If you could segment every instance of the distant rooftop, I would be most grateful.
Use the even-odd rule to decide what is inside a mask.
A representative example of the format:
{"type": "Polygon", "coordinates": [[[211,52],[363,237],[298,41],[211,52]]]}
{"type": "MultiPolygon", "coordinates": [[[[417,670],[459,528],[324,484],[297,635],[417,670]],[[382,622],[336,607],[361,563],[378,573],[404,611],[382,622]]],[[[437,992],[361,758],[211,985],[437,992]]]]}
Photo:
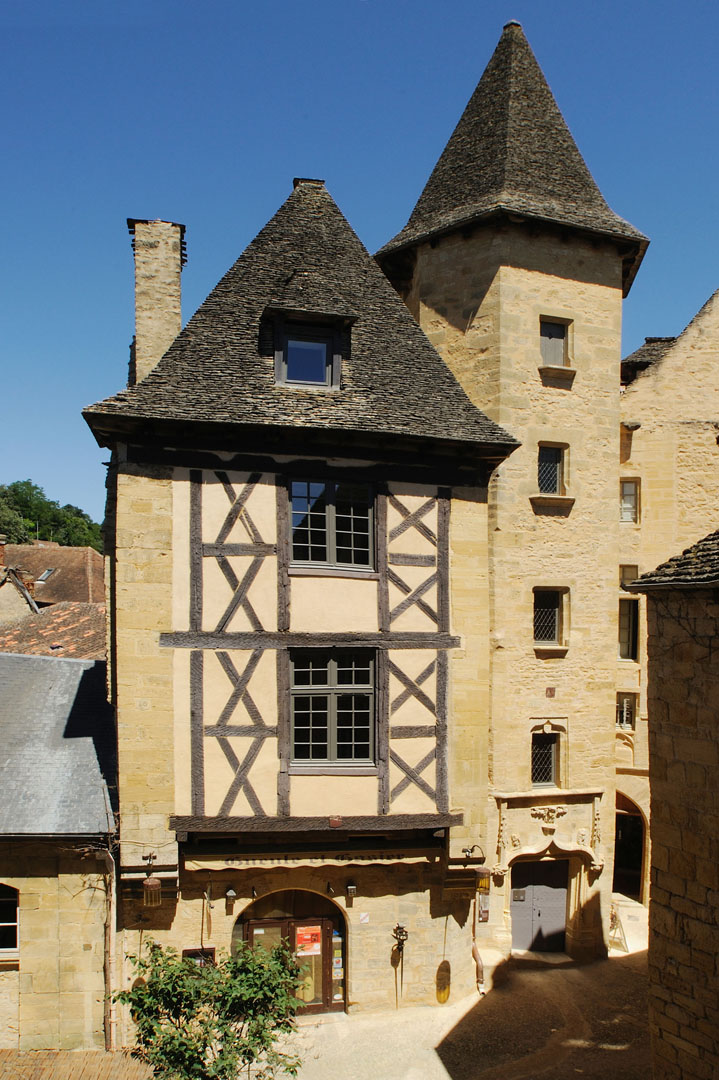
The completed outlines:
{"type": "Polygon", "coordinates": [[[0,652],[61,657],[104,660],[106,655],[106,637],[105,604],[61,601],[41,610],[38,614],[30,614],[11,624],[0,627],[0,652]]]}

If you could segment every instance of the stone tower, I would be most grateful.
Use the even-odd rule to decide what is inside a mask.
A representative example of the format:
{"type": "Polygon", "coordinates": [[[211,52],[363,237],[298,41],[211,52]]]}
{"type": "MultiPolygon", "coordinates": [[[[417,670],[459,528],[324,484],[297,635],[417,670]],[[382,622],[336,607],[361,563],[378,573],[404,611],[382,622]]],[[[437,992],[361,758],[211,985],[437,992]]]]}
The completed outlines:
{"type": "Polygon", "coordinates": [[[618,615],[619,517],[618,493],[621,306],[646,248],[647,239],[608,207],[582,159],[519,24],[511,21],[404,229],[378,253],[378,260],[473,402],[523,443],[493,476],[489,496],[490,715],[477,708],[475,724],[486,727],[486,765],[474,779],[477,839],[496,873],[483,947],[521,948],[552,935],[574,955],[601,954],[605,948],[612,882],[618,615]],[[551,896],[559,909],[544,926],[536,912],[549,906],[551,896]]]}

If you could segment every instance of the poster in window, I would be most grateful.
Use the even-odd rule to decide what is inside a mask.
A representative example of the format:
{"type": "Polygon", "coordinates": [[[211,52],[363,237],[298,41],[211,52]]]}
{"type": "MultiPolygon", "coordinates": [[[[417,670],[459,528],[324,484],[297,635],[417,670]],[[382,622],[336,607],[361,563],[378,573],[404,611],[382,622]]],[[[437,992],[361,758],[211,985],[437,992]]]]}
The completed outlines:
{"type": "Polygon", "coordinates": [[[296,934],[296,953],[303,957],[312,956],[321,954],[321,925],[313,925],[297,927],[296,934]]]}

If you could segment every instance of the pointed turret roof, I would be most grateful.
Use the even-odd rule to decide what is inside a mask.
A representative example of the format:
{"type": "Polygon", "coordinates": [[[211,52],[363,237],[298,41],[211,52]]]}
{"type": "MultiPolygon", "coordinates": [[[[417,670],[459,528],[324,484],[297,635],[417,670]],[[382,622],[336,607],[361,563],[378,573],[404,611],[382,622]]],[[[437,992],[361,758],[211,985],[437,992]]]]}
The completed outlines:
{"type": "Polygon", "coordinates": [[[405,437],[444,452],[450,442],[470,456],[503,457],[519,444],[473,405],[345,219],[321,181],[303,180],[201,305],[155,368],[140,382],[85,410],[84,415],[102,445],[115,439],[165,429],[196,431],[201,423],[210,434],[231,428],[235,437],[265,449],[273,432],[305,443],[312,433],[375,445],[405,437]],[[272,317],[277,311],[322,322],[329,319],[345,327],[346,346],[339,389],[330,391],[278,384],[275,377],[272,317]]]}
{"type": "Polygon", "coordinates": [[[499,43],[479,83],[431,175],[405,227],[378,253],[379,257],[500,211],[566,225],[630,242],[632,255],[625,270],[629,287],[648,242],[642,234],[608,207],[577,147],[519,23],[512,21],[505,26],[499,43]]]}

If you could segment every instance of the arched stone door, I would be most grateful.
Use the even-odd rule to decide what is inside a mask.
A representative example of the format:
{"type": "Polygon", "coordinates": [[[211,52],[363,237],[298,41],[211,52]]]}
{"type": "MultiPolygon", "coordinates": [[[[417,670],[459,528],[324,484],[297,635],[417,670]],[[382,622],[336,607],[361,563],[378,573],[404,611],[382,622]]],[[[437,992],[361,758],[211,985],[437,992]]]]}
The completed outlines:
{"type": "Polygon", "coordinates": [[[240,941],[270,949],[286,939],[300,964],[303,982],[296,996],[303,1002],[300,1012],[344,1011],[346,1000],[346,926],[343,914],[338,907],[325,897],[305,890],[282,890],[262,896],[247,907],[233,927],[232,952],[240,941]]]}
{"type": "Polygon", "coordinates": [[[638,806],[626,796],[617,791],[616,802],[615,846],[613,890],[637,900],[642,901],[643,864],[644,860],[645,832],[644,819],[638,806]]]}

